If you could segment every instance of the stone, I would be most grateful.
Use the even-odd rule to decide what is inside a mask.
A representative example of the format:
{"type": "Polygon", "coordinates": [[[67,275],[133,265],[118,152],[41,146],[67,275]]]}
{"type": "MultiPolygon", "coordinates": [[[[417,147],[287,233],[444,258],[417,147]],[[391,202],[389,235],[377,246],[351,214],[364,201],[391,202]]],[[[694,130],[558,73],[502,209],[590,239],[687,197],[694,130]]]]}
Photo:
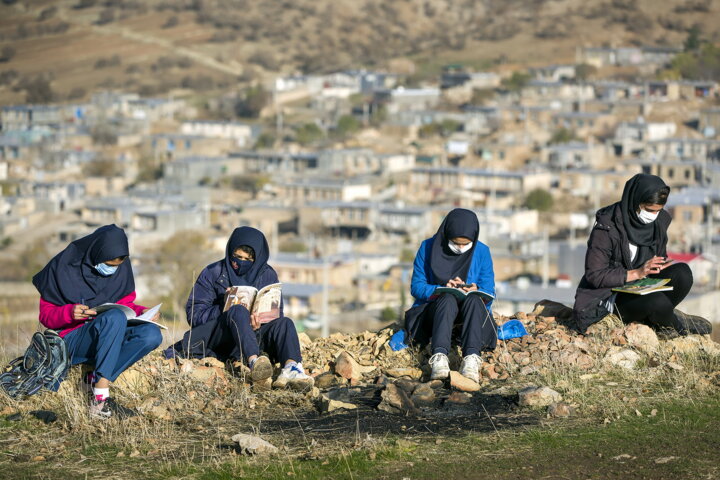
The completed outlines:
{"type": "Polygon", "coordinates": [[[152,384],[150,376],[134,368],[130,368],[122,373],[113,383],[113,387],[139,394],[146,394],[151,388],[152,384]]]}
{"type": "Polygon", "coordinates": [[[524,375],[525,376],[537,373],[538,372],[538,368],[537,367],[532,365],[528,365],[520,369],[520,375],[524,375]]]}
{"type": "Polygon", "coordinates": [[[388,384],[382,392],[381,395],[381,401],[377,409],[392,413],[397,413],[406,414],[410,413],[415,414],[419,413],[416,407],[404,391],[394,384],[388,384]]]}
{"type": "Polygon", "coordinates": [[[671,461],[677,460],[680,457],[674,456],[669,456],[667,457],[660,457],[654,460],[654,463],[659,464],[663,464],[668,463],[671,461]]]}
{"type": "Polygon", "coordinates": [[[558,320],[563,321],[571,320],[573,309],[563,304],[553,301],[545,299],[535,304],[532,314],[545,317],[553,317],[558,320]]]}
{"type": "Polygon", "coordinates": [[[216,358],[212,357],[205,357],[198,361],[199,364],[204,366],[224,369],[225,368],[225,364],[221,361],[216,358]]]}
{"type": "Polygon", "coordinates": [[[456,405],[462,405],[470,403],[472,396],[471,394],[465,392],[453,391],[445,400],[445,404],[456,405]]]}
{"type": "Polygon", "coordinates": [[[606,363],[615,366],[617,366],[628,369],[634,369],[640,359],[640,355],[635,351],[628,349],[622,349],[618,347],[613,348],[608,350],[603,360],[606,363]]]}
{"type": "Polygon", "coordinates": [[[193,371],[195,366],[193,362],[189,361],[184,361],[186,362],[183,362],[180,368],[180,372],[186,374],[187,374],[193,371]]]}
{"type": "Polygon", "coordinates": [[[408,377],[412,379],[420,379],[422,376],[422,370],[417,368],[409,367],[404,368],[393,368],[385,370],[385,373],[389,376],[395,378],[399,378],[404,376],[408,377]]]}
{"type": "Polygon", "coordinates": [[[480,390],[480,386],[479,384],[455,371],[450,371],[450,383],[451,387],[464,392],[474,392],[480,390]]]}
{"type": "Polygon", "coordinates": [[[245,434],[237,434],[232,437],[233,441],[237,443],[237,447],[240,453],[246,455],[270,455],[278,453],[278,448],[261,438],[256,436],[245,434]]]}
{"type": "Polygon", "coordinates": [[[315,386],[321,389],[325,389],[334,387],[340,385],[343,380],[332,372],[325,372],[315,377],[315,386]]]}
{"type": "Polygon", "coordinates": [[[557,402],[551,403],[548,407],[548,414],[552,417],[562,417],[562,418],[566,417],[575,416],[575,408],[563,402],[557,402]]]}
{"type": "Polygon", "coordinates": [[[646,353],[653,353],[659,348],[659,341],[657,335],[649,326],[637,323],[632,323],[625,328],[625,337],[627,338],[628,344],[646,353]]]}
{"type": "Polygon", "coordinates": [[[431,387],[432,389],[436,389],[442,387],[444,384],[442,380],[441,380],[435,379],[437,380],[432,380],[426,383],[425,385],[427,385],[431,387]]]}
{"type": "Polygon", "coordinates": [[[311,345],[312,341],[308,335],[308,334],[304,332],[300,332],[299,334],[298,332],[298,339],[301,346],[302,347],[307,347],[311,345]]]}
{"type": "Polygon", "coordinates": [[[335,373],[348,380],[349,380],[353,383],[357,383],[362,377],[361,367],[352,357],[347,351],[343,351],[335,358],[335,373]]]}
{"type": "Polygon", "coordinates": [[[420,384],[416,387],[412,393],[411,399],[414,405],[422,407],[428,407],[433,405],[435,401],[435,391],[430,385],[426,383],[427,384],[420,384]]]}
{"type": "Polygon", "coordinates": [[[539,387],[535,386],[531,386],[524,388],[518,392],[519,404],[521,406],[528,406],[545,407],[562,400],[562,396],[557,392],[549,387],[543,386],[539,387]]]}
{"type": "Polygon", "coordinates": [[[421,383],[416,380],[413,380],[406,377],[402,377],[392,382],[406,392],[406,394],[411,395],[415,389],[421,383]]]}
{"type": "Polygon", "coordinates": [[[357,405],[347,402],[330,398],[328,395],[321,395],[320,408],[321,412],[329,413],[334,411],[343,409],[348,410],[357,409],[357,405]]]}

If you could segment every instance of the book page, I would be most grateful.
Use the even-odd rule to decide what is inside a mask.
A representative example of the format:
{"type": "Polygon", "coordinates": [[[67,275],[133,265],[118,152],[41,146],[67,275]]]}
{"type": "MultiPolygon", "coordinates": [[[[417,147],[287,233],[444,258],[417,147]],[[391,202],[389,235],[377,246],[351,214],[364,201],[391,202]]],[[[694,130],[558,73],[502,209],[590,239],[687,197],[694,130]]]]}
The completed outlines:
{"type": "Polygon", "coordinates": [[[243,305],[247,310],[252,312],[252,306],[257,293],[257,289],[251,286],[231,286],[225,296],[225,302],[223,312],[228,311],[232,306],[239,305],[243,305]]]}
{"type": "Polygon", "coordinates": [[[137,325],[145,323],[149,323],[158,326],[159,328],[167,330],[167,327],[163,325],[152,320],[156,313],[158,313],[162,305],[162,303],[149,309],[145,312],[135,318],[128,319],[128,325],[137,325]]]}
{"type": "Polygon", "coordinates": [[[267,323],[274,320],[280,316],[280,307],[282,292],[281,283],[276,283],[263,287],[258,293],[253,308],[252,313],[258,316],[260,323],[267,323]]]}
{"type": "Polygon", "coordinates": [[[479,295],[480,295],[484,302],[487,303],[495,299],[494,295],[491,294],[487,292],[480,290],[475,290],[473,291],[468,292],[468,295],[472,294],[479,295]]]}
{"type": "Polygon", "coordinates": [[[134,310],[128,306],[119,304],[111,303],[107,303],[91,308],[96,311],[98,315],[112,309],[118,309],[122,311],[125,315],[127,319],[135,318],[136,315],[134,310]]]}

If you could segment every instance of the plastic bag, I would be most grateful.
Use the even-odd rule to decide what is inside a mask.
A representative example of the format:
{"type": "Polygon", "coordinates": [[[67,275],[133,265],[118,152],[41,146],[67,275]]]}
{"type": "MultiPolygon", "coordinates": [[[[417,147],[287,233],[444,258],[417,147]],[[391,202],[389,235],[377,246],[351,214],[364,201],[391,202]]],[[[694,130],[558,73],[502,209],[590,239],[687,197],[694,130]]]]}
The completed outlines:
{"type": "Polygon", "coordinates": [[[501,340],[509,340],[509,339],[521,337],[528,334],[523,324],[519,320],[515,319],[511,319],[502,325],[498,329],[498,339],[501,340]]]}
{"type": "Polygon", "coordinates": [[[390,347],[393,351],[399,351],[404,349],[408,347],[408,345],[404,343],[406,334],[405,330],[400,330],[392,335],[388,343],[390,347]]]}

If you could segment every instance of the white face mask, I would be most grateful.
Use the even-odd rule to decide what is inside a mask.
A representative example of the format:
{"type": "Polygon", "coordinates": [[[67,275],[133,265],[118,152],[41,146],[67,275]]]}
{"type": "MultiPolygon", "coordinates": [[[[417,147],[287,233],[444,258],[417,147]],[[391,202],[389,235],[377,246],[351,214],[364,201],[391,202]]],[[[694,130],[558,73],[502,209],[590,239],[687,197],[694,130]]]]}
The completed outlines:
{"type": "Polygon", "coordinates": [[[449,249],[454,253],[459,255],[465,253],[471,249],[473,245],[472,241],[466,245],[460,246],[449,240],[448,244],[449,249]]]}
{"type": "Polygon", "coordinates": [[[657,218],[660,212],[659,211],[656,213],[652,213],[641,208],[639,213],[637,215],[640,221],[645,224],[649,224],[655,221],[657,218]]]}

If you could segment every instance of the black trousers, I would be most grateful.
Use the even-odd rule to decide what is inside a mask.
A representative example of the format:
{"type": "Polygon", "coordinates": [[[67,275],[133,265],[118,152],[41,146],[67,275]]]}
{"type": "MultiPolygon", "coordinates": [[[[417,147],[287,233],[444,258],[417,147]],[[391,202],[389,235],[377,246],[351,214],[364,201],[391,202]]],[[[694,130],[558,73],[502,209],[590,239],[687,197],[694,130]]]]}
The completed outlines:
{"type": "Polygon", "coordinates": [[[228,359],[246,359],[263,351],[267,353],[271,361],[283,364],[288,360],[302,361],[298,336],[293,321],[285,316],[261,325],[258,330],[253,331],[248,310],[242,306],[234,306],[217,318],[192,328],[176,343],[165,351],[165,356],[169,358],[176,355],[181,357],[196,358],[213,357],[224,361],[228,359]]]}
{"type": "Polygon", "coordinates": [[[419,328],[424,331],[424,336],[431,336],[432,354],[439,353],[449,354],[451,346],[453,330],[456,326],[460,328],[460,341],[462,348],[463,356],[478,354],[482,351],[494,350],[497,343],[497,328],[489,312],[481,298],[473,294],[460,301],[451,294],[442,294],[425,308],[418,319],[420,323],[419,328]]]}
{"type": "Polygon", "coordinates": [[[687,263],[677,263],[666,268],[659,273],[650,275],[651,278],[670,278],[669,284],[674,290],[641,295],[618,293],[615,302],[616,308],[624,323],[637,322],[645,323],[656,327],[673,328],[683,333],[684,328],[672,311],[687,295],[693,283],[692,273],[687,263]]]}

